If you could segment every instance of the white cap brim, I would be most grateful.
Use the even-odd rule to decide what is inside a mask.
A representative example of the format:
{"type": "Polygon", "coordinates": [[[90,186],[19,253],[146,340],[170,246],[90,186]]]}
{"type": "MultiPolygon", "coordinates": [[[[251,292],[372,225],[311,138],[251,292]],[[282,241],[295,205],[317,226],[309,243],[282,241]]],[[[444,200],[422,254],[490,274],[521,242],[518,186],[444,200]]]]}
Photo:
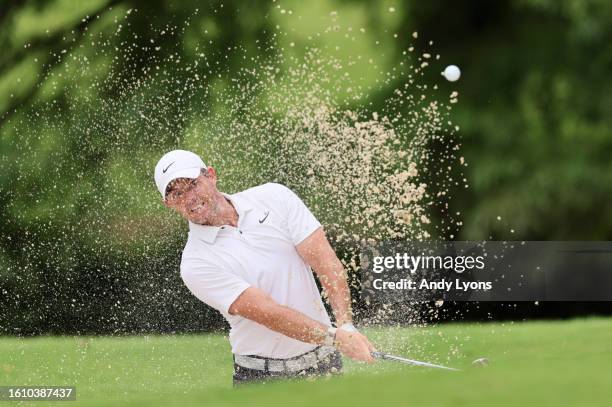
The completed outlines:
{"type": "Polygon", "coordinates": [[[189,178],[193,179],[198,178],[201,172],[201,167],[194,167],[192,168],[184,168],[168,174],[164,180],[160,185],[160,189],[159,190],[161,194],[163,199],[165,199],[165,192],[168,185],[174,180],[178,178],[189,178]]]}

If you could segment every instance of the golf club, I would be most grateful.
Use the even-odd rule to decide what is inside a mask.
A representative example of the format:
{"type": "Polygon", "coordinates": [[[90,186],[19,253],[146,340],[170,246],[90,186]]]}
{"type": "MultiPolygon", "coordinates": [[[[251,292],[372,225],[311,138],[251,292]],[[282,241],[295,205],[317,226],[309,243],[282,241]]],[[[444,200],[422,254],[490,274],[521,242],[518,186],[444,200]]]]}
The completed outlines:
{"type": "Polygon", "coordinates": [[[430,363],[413,360],[401,357],[388,354],[381,352],[376,351],[370,353],[374,358],[384,360],[389,360],[411,365],[418,366],[434,368],[449,370],[454,371],[459,371],[459,369],[452,368],[434,364],[430,363]]]}

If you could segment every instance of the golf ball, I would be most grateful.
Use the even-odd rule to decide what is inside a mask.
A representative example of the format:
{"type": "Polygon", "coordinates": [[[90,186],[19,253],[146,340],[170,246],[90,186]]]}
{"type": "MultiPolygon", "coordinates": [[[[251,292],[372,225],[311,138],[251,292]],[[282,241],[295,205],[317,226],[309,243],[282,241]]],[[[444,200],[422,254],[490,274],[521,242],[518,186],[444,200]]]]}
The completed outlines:
{"type": "Polygon", "coordinates": [[[459,68],[455,65],[450,65],[445,68],[445,69],[442,74],[447,80],[452,82],[457,81],[460,77],[461,76],[461,72],[459,68]]]}

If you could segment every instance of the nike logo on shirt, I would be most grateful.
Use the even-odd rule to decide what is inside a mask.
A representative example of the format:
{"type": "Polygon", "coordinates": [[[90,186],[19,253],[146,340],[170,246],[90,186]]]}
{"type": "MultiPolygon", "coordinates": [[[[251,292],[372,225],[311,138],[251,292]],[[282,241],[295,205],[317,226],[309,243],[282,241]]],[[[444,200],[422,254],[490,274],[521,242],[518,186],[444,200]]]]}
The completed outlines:
{"type": "Polygon", "coordinates": [[[264,218],[259,220],[259,223],[262,224],[267,218],[270,212],[268,210],[265,214],[264,218]]]}

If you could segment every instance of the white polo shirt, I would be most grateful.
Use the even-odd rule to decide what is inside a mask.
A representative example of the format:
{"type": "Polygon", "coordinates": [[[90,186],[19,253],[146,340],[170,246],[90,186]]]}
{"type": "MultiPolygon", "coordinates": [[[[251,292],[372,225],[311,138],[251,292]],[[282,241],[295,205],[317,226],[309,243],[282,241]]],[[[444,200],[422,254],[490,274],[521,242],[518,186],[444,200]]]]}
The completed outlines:
{"type": "Polygon", "coordinates": [[[181,277],[188,288],[197,298],[220,311],[231,325],[230,340],[233,354],[254,355],[275,358],[287,358],[308,352],[317,346],[290,338],[245,318],[228,314],[229,307],[246,288],[253,286],[265,291],[278,303],[299,311],[314,319],[327,325],[331,324],[310,268],[302,259],[295,247],[321,226],[299,197],[288,188],[277,183],[268,183],[231,195],[224,194],[233,204],[239,216],[237,227],[227,225],[219,227],[199,225],[190,222],[190,232],[183,252],[181,266],[181,277]]]}

